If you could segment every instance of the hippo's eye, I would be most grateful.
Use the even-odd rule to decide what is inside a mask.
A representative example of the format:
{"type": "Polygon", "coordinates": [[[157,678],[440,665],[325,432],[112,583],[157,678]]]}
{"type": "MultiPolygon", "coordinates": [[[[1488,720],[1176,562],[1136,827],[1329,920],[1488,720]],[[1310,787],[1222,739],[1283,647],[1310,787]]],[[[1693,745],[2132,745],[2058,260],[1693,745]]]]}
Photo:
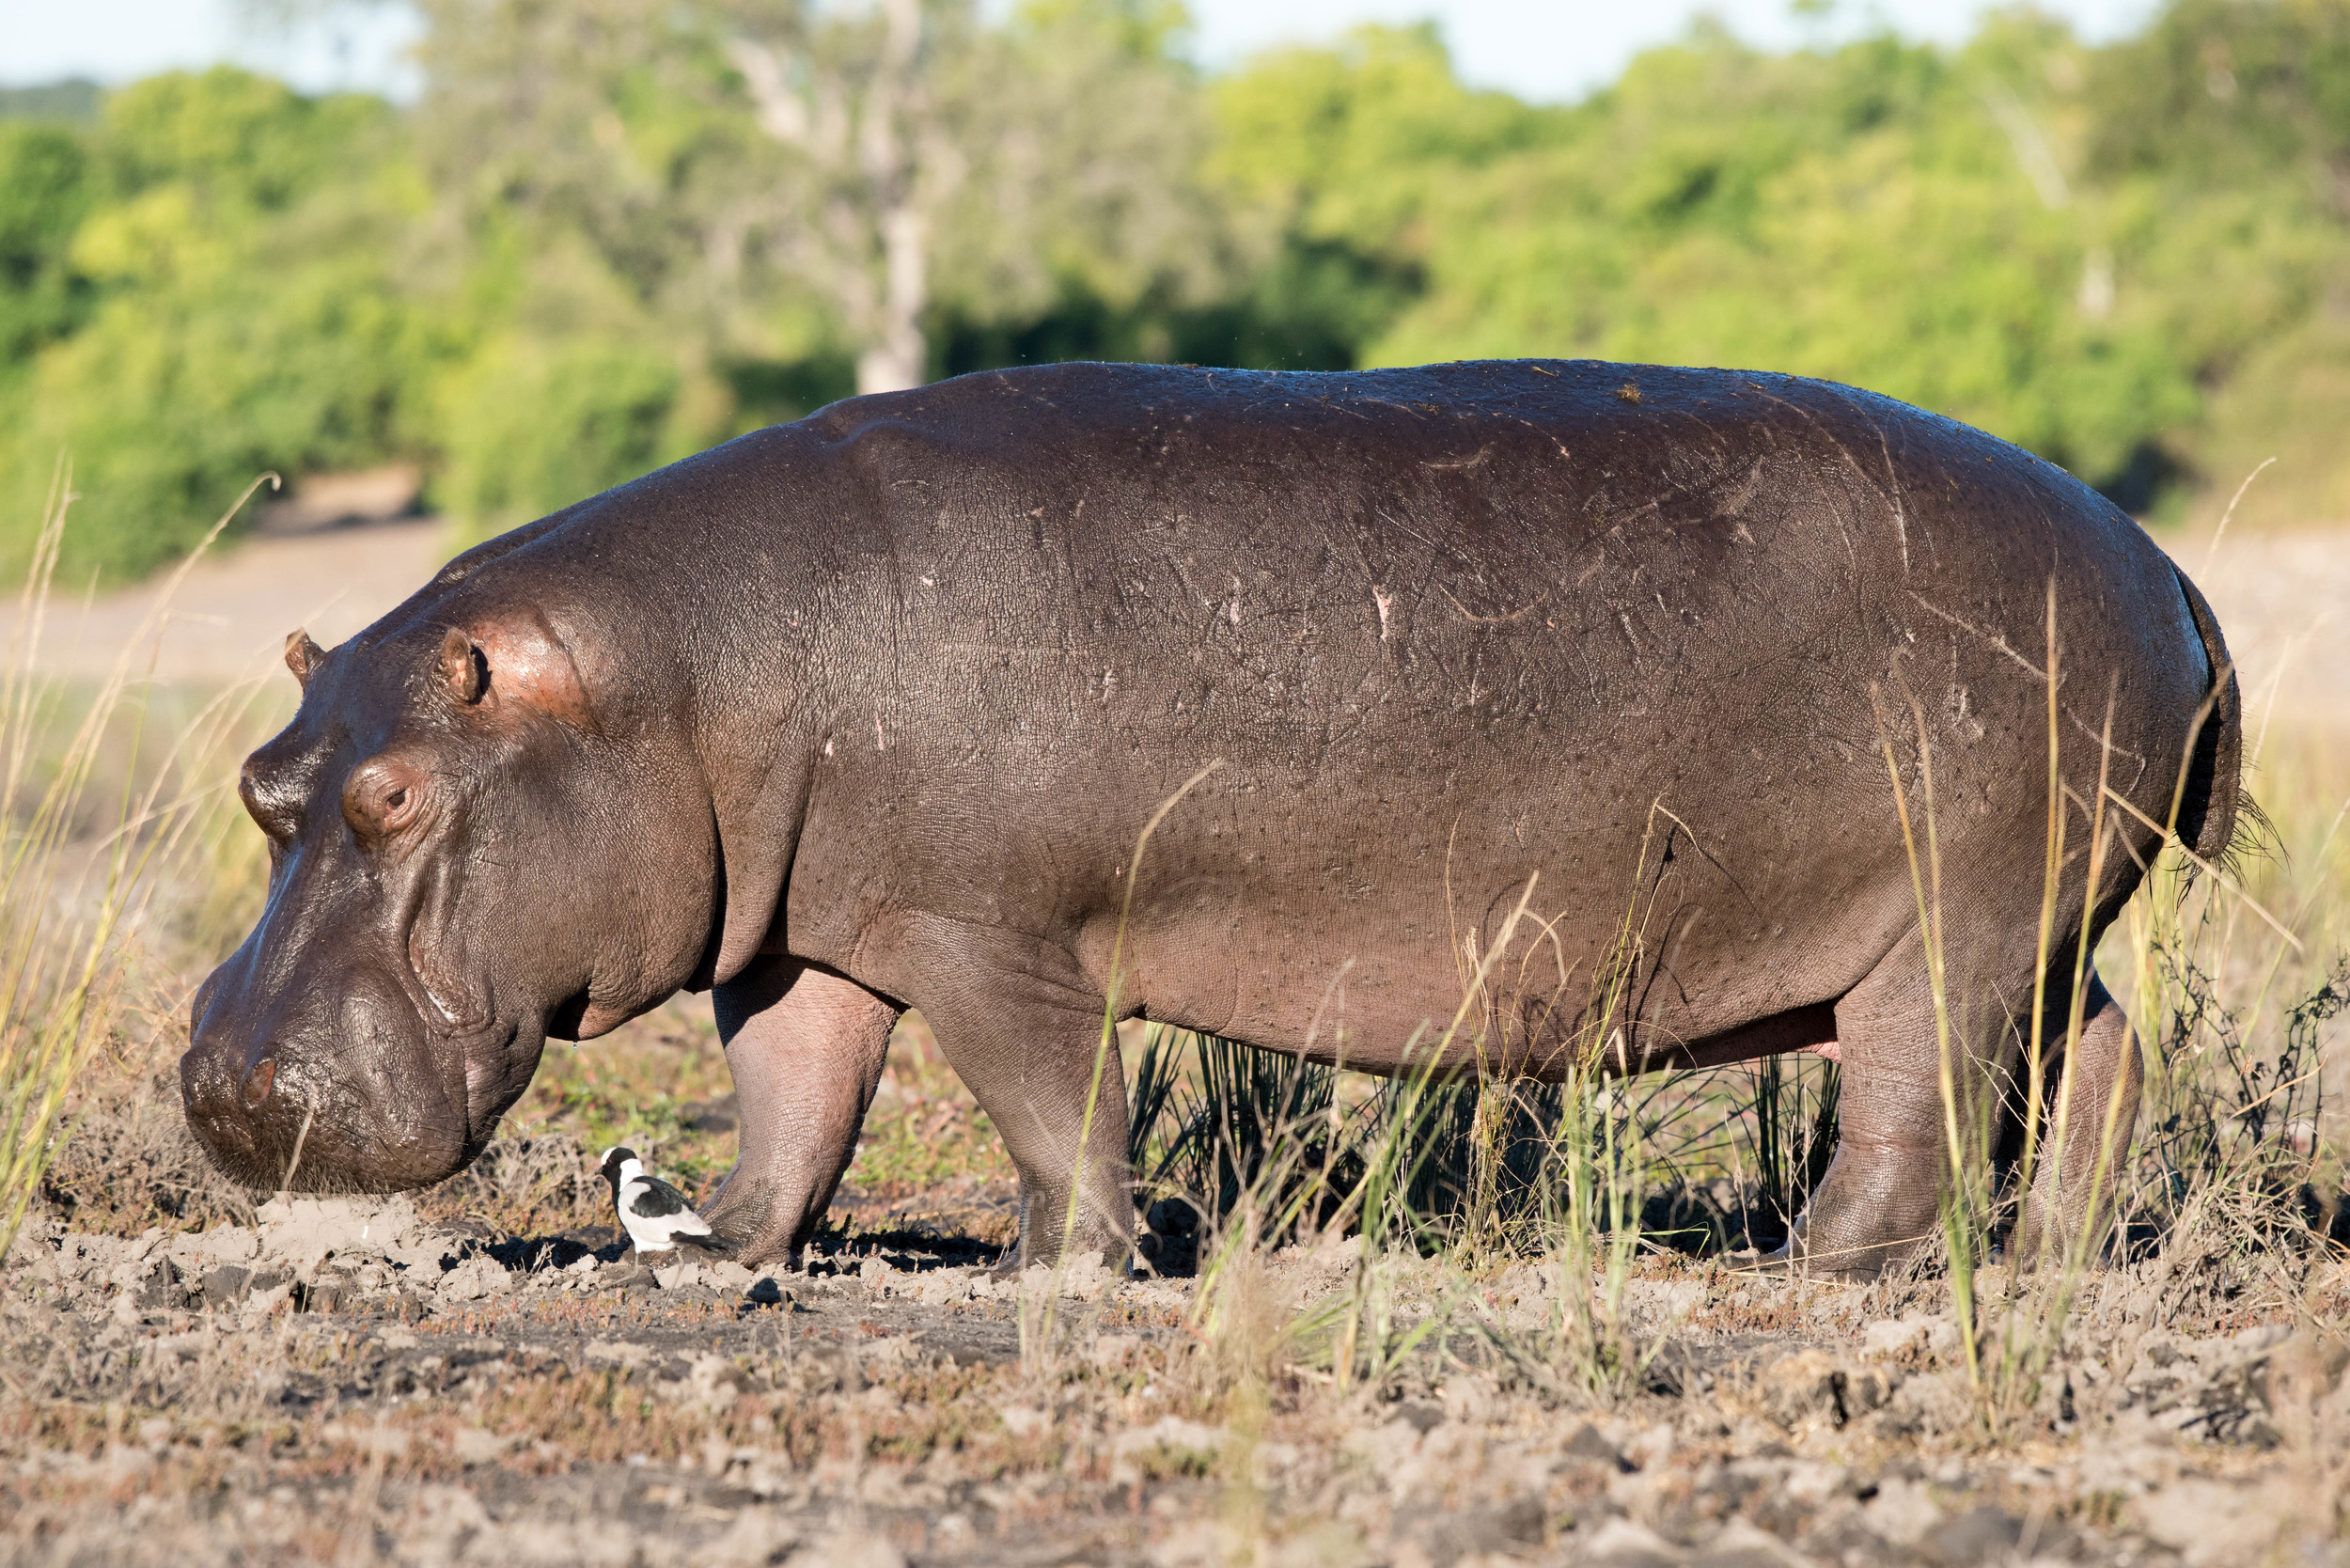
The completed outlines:
{"type": "Polygon", "coordinates": [[[343,805],[346,821],[363,841],[378,840],[401,830],[416,818],[424,796],[422,772],[412,763],[394,757],[378,756],[355,767],[345,789],[343,805]]]}

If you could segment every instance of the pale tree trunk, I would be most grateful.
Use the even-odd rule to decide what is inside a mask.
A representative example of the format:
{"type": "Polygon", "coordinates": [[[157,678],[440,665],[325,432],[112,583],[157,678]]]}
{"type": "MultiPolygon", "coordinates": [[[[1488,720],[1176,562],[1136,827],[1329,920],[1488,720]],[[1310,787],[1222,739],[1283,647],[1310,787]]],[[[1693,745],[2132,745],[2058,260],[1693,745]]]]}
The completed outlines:
{"type": "Polygon", "coordinates": [[[878,0],[884,27],[881,50],[859,95],[854,78],[817,79],[806,102],[791,85],[787,50],[750,39],[735,39],[729,51],[749,89],[758,123],[776,139],[807,153],[821,168],[854,174],[824,205],[822,246],[830,259],[818,270],[856,347],[856,390],[861,395],[922,385],[929,363],[923,319],[929,301],[927,198],[936,196],[937,172],[921,167],[930,141],[923,118],[932,108],[922,74],[923,0],[878,0]]]}
{"type": "Polygon", "coordinates": [[[878,307],[865,323],[866,338],[857,364],[857,390],[861,394],[905,389],[921,384],[928,358],[920,317],[927,304],[927,223],[916,203],[921,171],[916,167],[922,87],[917,74],[922,35],[922,0],[882,0],[886,30],[883,55],[865,107],[859,150],[875,210],[871,214],[879,251],[878,307]]]}
{"type": "Polygon", "coordinates": [[[926,379],[927,343],[920,320],[927,304],[927,222],[919,210],[909,203],[894,207],[882,214],[879,226],[885,274],[879,308],[877,339],[868,345],[858,356],[856,377],[859,395],[920,386],[926,379]]]}

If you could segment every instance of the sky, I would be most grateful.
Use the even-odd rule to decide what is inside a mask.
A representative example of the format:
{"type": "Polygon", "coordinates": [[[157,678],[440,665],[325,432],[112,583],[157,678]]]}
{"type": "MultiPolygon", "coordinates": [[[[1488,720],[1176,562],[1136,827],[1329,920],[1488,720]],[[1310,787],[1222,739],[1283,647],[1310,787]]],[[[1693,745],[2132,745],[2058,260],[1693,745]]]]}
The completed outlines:
{"type": "MultiPolygon", "coordinates": [[[[1539,101],[1572,101],[1611,79],[1636,52],[1679,37],[1698,15],[1710,12],[1752,43],[1778,48],[1829,41],[1888,24],[1908,37],[1954,42],[1966,37],[1984,6],[1978,0],[1840,0],[1824,19],[1797,17],[1788,0],[1188,0],[1197,22],[1196,54],[1209,67],[1224,67],[1275,43],[1327,39],[1358,23],[1436,20],[1465,79],[1539,101]]],[[[407,96],[415,83],[400,55],[414,20],[395,4],[292,39],[243,24],[237,0],[0,0],[0,84],[18,85],[82,74],[111,85],[163,70],[232,60],[272,71],[306,88],[362,87],[407,96]]],[[[2154,0],[2041,0],[2041,9],[2065,18],[2086,38],[2099,41],[2127,33],[2150,15],[2154,0]]]]}

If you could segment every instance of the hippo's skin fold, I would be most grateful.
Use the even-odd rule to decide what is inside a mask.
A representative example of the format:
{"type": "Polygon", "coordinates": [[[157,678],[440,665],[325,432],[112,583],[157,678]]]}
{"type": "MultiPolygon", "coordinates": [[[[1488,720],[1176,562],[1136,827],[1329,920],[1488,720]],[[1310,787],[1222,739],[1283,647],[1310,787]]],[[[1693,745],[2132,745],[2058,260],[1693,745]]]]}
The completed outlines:
{"type": "MultiPolygon", "coordinates": [[[[2060,1039],[2080,933],[2110,919],[2161,836],[2116,808],[2091,853],[2100,784],[2210,856],[2232,832],[2240,729],[2232,669],[2202,600],[2127,516],[2054,466],[1968,428],[1848,387],[1769,375],[1564,362],[1501,362],[1338,375],[1073,364],[984,374],[839,404],[682,462],[465,553],[396,611],[332,652],[293,640],[299,716],[246,763],[242,788],[274,853],[265,915],[197,996],[182,1081],[190,1121],[226,1170],[260,1186],[405,1188],[462,1169],[528,1083],[546,1037],[591,1038],[684,987],[712,986],[742,1101],[742,1155],[712,1215],[759,1262],[795,1255],[846,1166],[898,1011],[918,1006],[1021,1169],[1025,1260],[1129,1243],[1121,1078],[1111,1062],[1080,1152],[1115,951],[1117,1011],[1379,1072],[1461,1014],[1465,972],[1493,956],[1450,1059],[1487,1071],[1557,1074],[1569,1053],[1604,1042],[1619,1068],[1704,1065],[1835,1043],[1845,1073],[1840,1152],[1790,1247],[1818,1268],[1872,1273],[1933,1230],[1947,1161],[1935,1000],[1888,751],[1918,829],[1938,840],[1943,993],[1971,1104],[2013,1064],[2046,952],[2060,1039]],[[2053,622],[2065,839],[2053,928],[2043,937],[2053,622]],[[1210,762],[1157,829],[1128,883],[1144,823],[1210,762]]],[[[2048,1162],[2028,1224],[2089,1224],[2099,1129],[2135,1116],[2137,1059],[2119,1009],[2087,980],[2063,1157],[2048,1162]]]]}

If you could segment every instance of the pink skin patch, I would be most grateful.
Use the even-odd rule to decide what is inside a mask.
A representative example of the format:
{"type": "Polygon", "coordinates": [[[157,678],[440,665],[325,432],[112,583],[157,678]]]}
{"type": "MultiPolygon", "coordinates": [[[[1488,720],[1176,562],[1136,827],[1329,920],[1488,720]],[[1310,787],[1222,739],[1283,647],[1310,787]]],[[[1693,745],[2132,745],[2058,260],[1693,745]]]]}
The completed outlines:
{"type": "Polygon", "coordinates": [[[1802,1047],[1805,1053],[1816,1055],[1829,1061],[1841,1063],[1841,1059],[1840,1043],[1834,1041],[1827,1041],[1802,1047]]]}

